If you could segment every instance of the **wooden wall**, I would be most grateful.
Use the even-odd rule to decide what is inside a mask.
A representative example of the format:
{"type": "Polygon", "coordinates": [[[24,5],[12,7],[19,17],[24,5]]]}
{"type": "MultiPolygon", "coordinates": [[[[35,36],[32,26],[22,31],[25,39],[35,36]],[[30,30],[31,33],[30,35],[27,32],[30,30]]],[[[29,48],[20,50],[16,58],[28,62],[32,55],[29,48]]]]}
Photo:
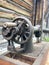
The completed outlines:
{"type": "MultiPolygon", "coordinates": [[[[5,19],[5,21],[12,20],[18,16],[24,16],[30,19],[33,24],[33,8],[34,10],[33,0],[0,0],[0,21],[4,21],[5,19]]],[[[41,12],[40,8],[41,9],[38,5],[37,9],[38,7],[37,12],[36,20],[37,19],[38,20],[39,19],[40,21],[39,12],[40,10],[41,12]]]]}
{"type": "Polygon", "coordinates": [[[40,0],[37,5],[37,9],[36,20],[36,24],[41,24],[42,18],[42,11],[43,13],[42,9],[43,7],[42,4],[43,6],[42,0],[40,0]]]}

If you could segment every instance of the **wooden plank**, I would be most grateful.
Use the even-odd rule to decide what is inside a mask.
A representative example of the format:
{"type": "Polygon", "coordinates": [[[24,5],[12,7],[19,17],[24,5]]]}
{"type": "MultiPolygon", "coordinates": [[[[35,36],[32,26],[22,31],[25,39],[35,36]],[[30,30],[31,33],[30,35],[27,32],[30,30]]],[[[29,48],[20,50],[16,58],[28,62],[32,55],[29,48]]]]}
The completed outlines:
{"type": "Polygon", "coordinates": [[[42,11],[43,13],[42,8],[42,2],[41,0],[40,9],[40,20],[42,17],[42,11]]]}
{"type": "Polygon", "coordinates": [[[40,21],[40,9],[38,7],[36,17],[36,22],[37,20],[40,21]]]}
{"type": "Polygon", "coordinates": [[[30,65],[30,64],[23,62],[22,61],[17,59],[18,60],[10,58],[2,55],[0,58],[2,60],[4,60],[11,63],[15,65],[30,65]],[[12,61],[11,62],[11,60],[12,60],[12,61]]]}
{"type": "Polygon", "coordinates": [[[3,17],[4,18],[13,19],[17,17],[18,15],[11,13],[4,12],[0,12],[0,18],[3,17]]]}
{"type": "Polygon", "coordinates": [[[16,65],[12,63],[10,62],[8,62],[4,60],[2,60],[0,58],[0,65],[16,65]]]}
{"type": "Polygon", "coordinates": [[[31,6],[33,5],[33,1],[31,0],[23,0],[31,6]]]}
{"type": "Polygon", "coordinates": [[[44,55],[40,65],[49,65],[49,50],[48,48],[44,55]]]}
{"type": "Polygon", "coordinates": [[[28,10],[32,10],[32,6],[31,6],[23,1],[19,0],[11,0],[14,2],[20,5],[21,6],[22,6],[28,9],[28,10]]]}
{"type": "Polygon", "coordinates": [[[28,16],[30,16],[30,13],[26,11],[21,9],[22,8],[18,8],[18,7],[11,4],[7,2],[5,1],[7,0],[1,0],[0,2],[0,6],[5,8],[10,9],[21,14],[28,16]],[[5,4],[6,4],[6,5],[5,6],[5,4]]]}
{"type": "MultiPolygon", "coordinates": [[[[15,54],[15,58],[14,56],[13,59],[18,60],[22,61],[20,62],[29,63],[27,64],[32,65],[32,62],[33,64],[36,58],[31,57],[26,55],[26,57],[24,53],[23,55],[21,54],[17,55],[19,54],[15,54]]],[[[11,58],[14,54],[15,53],[10,53],[6,54],[7,57],[11,58]]]]}

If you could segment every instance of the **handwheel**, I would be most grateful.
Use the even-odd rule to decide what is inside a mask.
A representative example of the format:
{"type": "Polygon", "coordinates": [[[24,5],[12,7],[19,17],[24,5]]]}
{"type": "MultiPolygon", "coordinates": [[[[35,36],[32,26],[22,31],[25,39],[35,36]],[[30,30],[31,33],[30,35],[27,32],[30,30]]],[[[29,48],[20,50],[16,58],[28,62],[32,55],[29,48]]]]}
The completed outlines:
{"type": "MultiPolygon", "coordinates": [[[[23,44],[28,42],[29,40],[30,38],[31,40],[32,34],[33,32],[31,31],[33,31],[31,22],[26,18],[24,17],[20,17],[16,18],[13,22],[15,22],[16,23],[19,30],[19,31],[16,35],[14,39],[15,42],[19,44],[23,44]]],[[[16,28],[16,27],[15,26],[15,28],[16,28]]]]}

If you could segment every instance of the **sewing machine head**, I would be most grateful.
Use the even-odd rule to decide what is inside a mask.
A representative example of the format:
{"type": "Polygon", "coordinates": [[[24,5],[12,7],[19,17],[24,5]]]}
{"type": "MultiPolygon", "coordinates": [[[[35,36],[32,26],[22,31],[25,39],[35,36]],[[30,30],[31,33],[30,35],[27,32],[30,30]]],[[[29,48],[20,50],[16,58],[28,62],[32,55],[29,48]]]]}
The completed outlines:
{"type": "Polygon", "coordinates": [[[30,52],[31,52],[32,48],[32,35],[33,31],[31,22],[26,18],[24,17],[19,17],[14,20],[12,21],[14,22],[8,22],[4,23],[2,30],[2,34],[4,38],[8,41],[8,50],[12,52],[27,52],[25,51],[30,52]],[[20,48],[18,49],[15,48],[14,43],[16,43],[20,44],[20,48]]]}

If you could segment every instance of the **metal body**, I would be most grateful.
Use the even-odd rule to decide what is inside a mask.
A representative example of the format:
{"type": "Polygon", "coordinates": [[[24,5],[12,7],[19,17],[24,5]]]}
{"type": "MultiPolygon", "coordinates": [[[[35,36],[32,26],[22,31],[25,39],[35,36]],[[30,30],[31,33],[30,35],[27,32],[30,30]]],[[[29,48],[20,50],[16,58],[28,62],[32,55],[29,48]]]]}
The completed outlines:
{"type": "Polygon", "coordinates": [[[8,22],[4,23],[2,30],[2,34],[4,38],[8,41],[8,50],[12,52],[31,52],[33,50],[32,46],[33,48],[32,42],[32,38],[33,30],[31,22],[26,18],[24,17],[19,17],[15,19],[14,18],[13,22],[9,23],[8,22]],[[18,49],[15,48],[14,43],[16,43],[20,44],[20,48],[18,49]]]}

